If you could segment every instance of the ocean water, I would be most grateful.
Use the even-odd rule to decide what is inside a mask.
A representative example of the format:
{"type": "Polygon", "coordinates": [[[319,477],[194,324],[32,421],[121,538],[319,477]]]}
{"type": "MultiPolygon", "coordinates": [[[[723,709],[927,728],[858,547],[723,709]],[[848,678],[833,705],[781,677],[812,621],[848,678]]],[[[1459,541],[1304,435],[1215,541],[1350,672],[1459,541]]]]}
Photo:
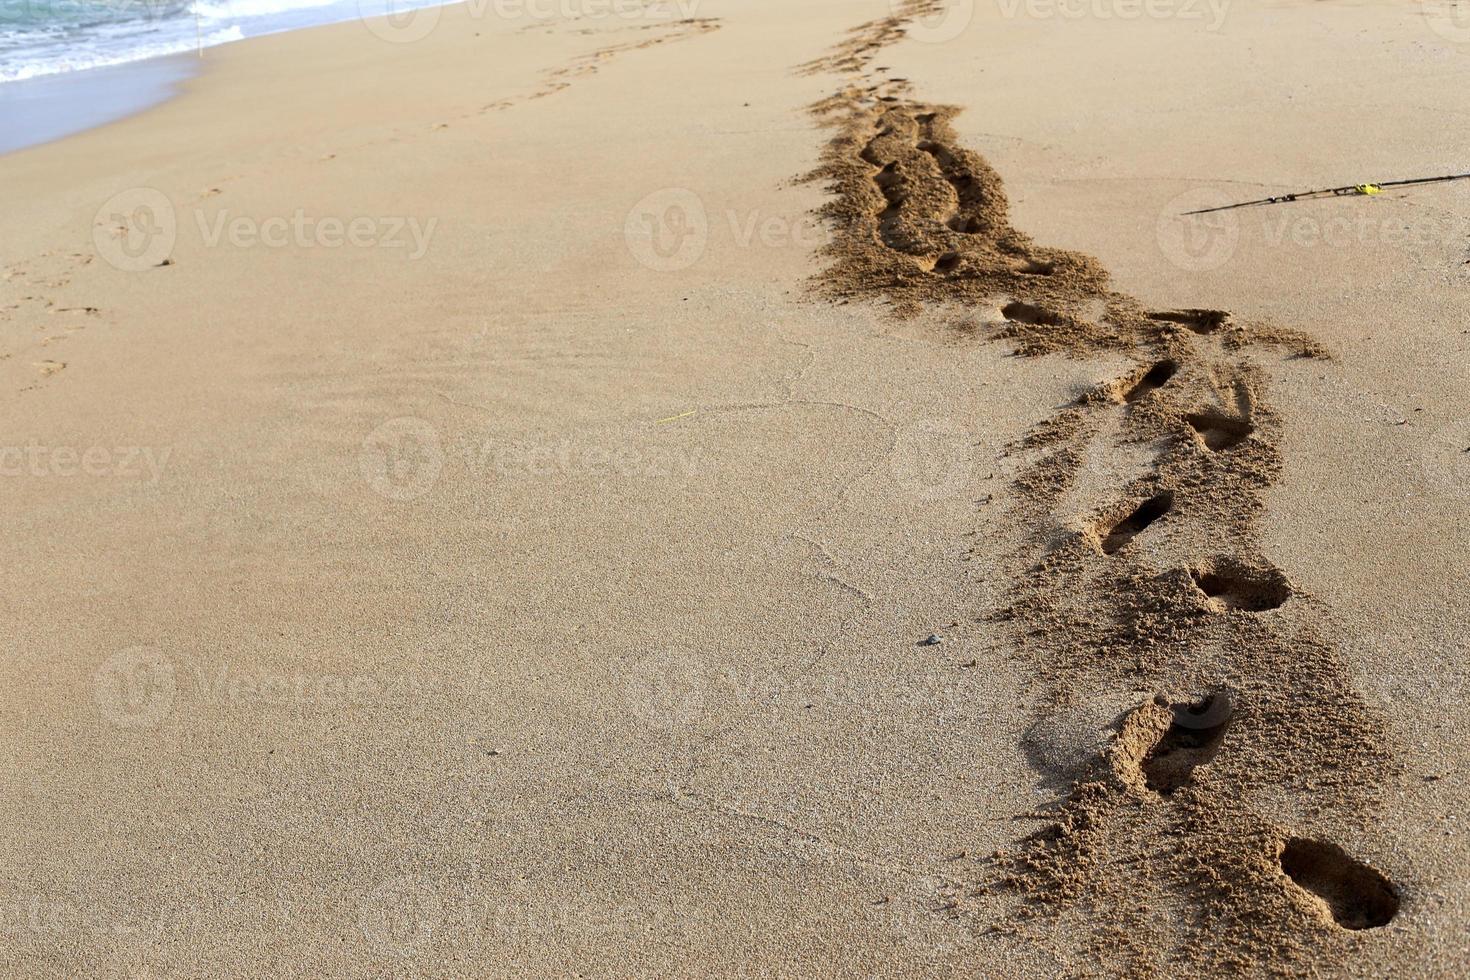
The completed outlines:
{"type": "Polygon", "coordinates": [[[123,64],[291,29],[438,5],[446,0],[0,0],[0,84],[123,64]]]}

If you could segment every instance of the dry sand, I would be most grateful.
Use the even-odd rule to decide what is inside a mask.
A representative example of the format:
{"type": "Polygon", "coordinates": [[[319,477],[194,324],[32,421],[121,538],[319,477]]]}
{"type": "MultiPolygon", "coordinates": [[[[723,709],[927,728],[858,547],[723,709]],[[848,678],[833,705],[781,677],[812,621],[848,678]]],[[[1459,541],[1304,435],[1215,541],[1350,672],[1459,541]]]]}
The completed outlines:
{"type": "Polygon", "coordinates": [[[1470,967],[1464,635],[1470,469],[1463,299],[1470,189],[1458,184],[1179,220],[1185,208],[1337,183],[1463,170],[1466,47],[1415,9],[1330,3],[1139,18],[1046,16],[1044,5],[704,2],[686,13],[501,20],[492,8],[444,7],[427,37],[401,44],[352,23],[217,48],[181,98],[125,122],[0,159],[0,392],[4,396],[6,697],[0,969],[12,976],[405,975],[1184,975],[1188,973],[1462,976],[1470,967]]]}

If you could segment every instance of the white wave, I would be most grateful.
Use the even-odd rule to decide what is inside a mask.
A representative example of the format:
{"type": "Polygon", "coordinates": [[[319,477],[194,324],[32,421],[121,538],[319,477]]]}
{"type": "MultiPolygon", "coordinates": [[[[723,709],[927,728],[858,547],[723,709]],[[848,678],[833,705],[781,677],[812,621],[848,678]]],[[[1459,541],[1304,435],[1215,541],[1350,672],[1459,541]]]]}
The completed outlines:
{"type": "Polygon", "coordinates": [[[20,80],[95,68],[108,67],[145,59],[192,51],[199,45],[210,47],[243,39],[245,33],[237,26],[211,32],[198,39],[190,37],[149,44],[134,45],[113,51],[79,53],[62,58],[47,57],[43,60],[25,61],[0,67],[0,82],[20,80]]]}
{"type": "Polygon", "coordinates": [[[321,7],[345,5],[344,0],[198,0],[192,8],[200,17],[211,20],[236,20],[246,18],[267,16],[321,7]]]}
{"type": "Polygon", "coordinates": [[[0,37],[0,83],[110,66],[209,47],[286,30],[456,2],[462,0],[193,0],[192,6],[177,6],[170,17],[156,16],[151,7],[147,18],[94,23],[80,34],[72,24],[36,24],[21,32],[6,29],[0,37]]]}

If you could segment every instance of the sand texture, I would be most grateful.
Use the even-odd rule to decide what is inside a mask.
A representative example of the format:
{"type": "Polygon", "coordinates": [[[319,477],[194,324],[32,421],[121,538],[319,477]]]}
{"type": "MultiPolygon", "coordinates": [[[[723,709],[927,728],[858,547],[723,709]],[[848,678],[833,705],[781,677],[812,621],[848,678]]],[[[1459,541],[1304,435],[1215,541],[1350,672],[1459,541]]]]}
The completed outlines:
{"type": "Polygon", "coordinates": [[[1455,183],[1184,218],[1181,211],[1313,187],[1462,170],[1470,48],[1423,10],[1327,3],[1121,19],[941,0],[847,3],[710,0],[507,17],[490,6],[443,7],[423,37],[356,22],[214,48],[182,96],[137,117],[0,159],[0,395],[5,401],[4,668],[0,970],[11,976],[1462,976],[1470,970],[1465,653],[1470,482],[1465,303],[1470,186],[1455,183]]]}

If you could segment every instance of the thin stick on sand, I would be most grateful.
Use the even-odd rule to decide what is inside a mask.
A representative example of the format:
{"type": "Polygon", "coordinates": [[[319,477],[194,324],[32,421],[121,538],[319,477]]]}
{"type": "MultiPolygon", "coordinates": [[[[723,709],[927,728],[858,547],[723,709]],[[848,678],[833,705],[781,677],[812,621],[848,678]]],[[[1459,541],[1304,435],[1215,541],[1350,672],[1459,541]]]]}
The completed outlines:
{"type": "Polygon", "coordinates": [[[1329,196],[1376,195],[1386,188],[1445,182],[1470,178],[1470,172],[1440,176],[1366,183],[1288,194],[1232,204],[1182,212],[1186,215],[1202,214],[1247,207],[1276,204],[1329,196]]]}

